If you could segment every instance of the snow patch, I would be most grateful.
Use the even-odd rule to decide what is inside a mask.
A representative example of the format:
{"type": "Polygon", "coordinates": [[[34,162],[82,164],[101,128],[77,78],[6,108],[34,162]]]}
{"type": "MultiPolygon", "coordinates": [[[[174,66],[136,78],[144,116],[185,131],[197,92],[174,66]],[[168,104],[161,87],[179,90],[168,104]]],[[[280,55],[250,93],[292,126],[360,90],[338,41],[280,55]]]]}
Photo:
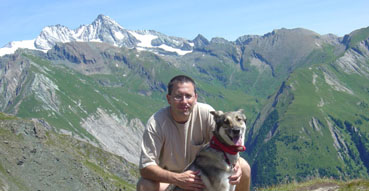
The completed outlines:
{"type": "MultiPolygon", "coordinates": [[[[141,51],[144,50],[148,50],[145,48],[153,48],[158,47],[166,51],[171,52],[175,52],[179,55],[183,56],[184,55],[193,52],[191,51],[186,51],[179,49],[171,47],[165,44],[161,44],[160,46],[154,46],[151,44],[152,40],[156,39],[159,37],[155,35],[147,34],[143,35],[133,31],[129,31],[129,33],[133,35],[136,39],[140,41],[140,43],[138,43],[136,48],[141,51]]],[[[194,43],[190,43],[191,46],[194,46],[194,43]]],[[[179,43],[178,40],[177,42],[179,43]]]]}
{"type": "Polygon", "coordinates": [[[114,34],[115,37],[120,40],[124,39],[125,37],[121,32],[115,31],[114,34]]]}
{"type": "Polygon", "coordinates": [[[166,51],[171,52],[175,52],[179,55],[183,56],[184,55],[193,52],[191,51],[186,51],[179,49],[174,48],[164,44],[163,43],[162,45],[158,46],[166,51]]]}
{"type": "MultiPolygon", "coordinates": [[[[37,50],[37,49],[34,44],[35,40],[35,39],[31,40],[15,41],[9,43],[2,48],[0,48],[0,56],[3,56],[9,54],[14,54],[14,53],[17,49],[22,48],[28,49],[37,50]]],[[[45,52],[47,51],[43,50],[41,50],[45,52]]]]}
{"type": "Polygon", "coordinates": [[[154,39],[158,38],[157,36],[153,35],[142,35],[132,31],[129,31],[129,33],[133,35],[136,39],[140,41],[141,42],[137,44],[137,46],[142,47],[149,48],[153,47],[151,43],[154,39]]]}

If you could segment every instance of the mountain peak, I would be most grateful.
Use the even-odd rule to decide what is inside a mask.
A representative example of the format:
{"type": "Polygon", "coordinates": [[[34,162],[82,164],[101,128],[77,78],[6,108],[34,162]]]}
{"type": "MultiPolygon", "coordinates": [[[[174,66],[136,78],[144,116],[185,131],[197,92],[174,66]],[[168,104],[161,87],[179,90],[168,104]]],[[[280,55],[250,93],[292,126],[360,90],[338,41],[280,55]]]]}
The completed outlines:
{"type": "Polygon", "coordinates": [[[194,44],[196,48],[202,48],[208,45],[209,43],[209,41],[202,35],[200,34],[199,33],[193,41],[194,44]]]}
{"type": "Polygon", "coordinates": [[[209,41],[205,38],[207,37],[202,36],[204,35],[198,34],[193,41],[198,40],[205,41],[209,41]]]}
{"type": "Polygon", "coordinates": [[[179,55],[183,55],[193,51],[193,45],[191,41],[177,37],[171,37],[152,30],[135,31],[127,30],[120,25],[114,20],[109,17],[102,14],[99,14],[95,20],[90,25],[82,25],[74,30],[60,24],[44,27],[39,36],[30,41],[25,42],[25,41],[10,43],[4,48],[0,50],[0,57],[1,55],[14,53],[17,48],[27,48],[39,50],[46,52],[54,47],[58,43],[65,43],[78,41],[81,42],[100,42],[109,44],[117,47],[138,48],[141,50],[146,50],[158,53],[174,52],[179,55]]]}
{"type": "Polygon", "coordinates": [[[97,18],[96,18],[92,24],[93,25],[97,23],[101,23],[105,25],[113,25],[121,27],[119,28],[124,28],[121,26],[114,20],[109,17],[102,14],[99,14],[97,18]]]}
{"type": "Polygon", "coordinates": [[[99,14],[97,18],[98,19],[102,20],[106,19],[110,20],[110,17],[106,16],[102,14],[99,14]]]}

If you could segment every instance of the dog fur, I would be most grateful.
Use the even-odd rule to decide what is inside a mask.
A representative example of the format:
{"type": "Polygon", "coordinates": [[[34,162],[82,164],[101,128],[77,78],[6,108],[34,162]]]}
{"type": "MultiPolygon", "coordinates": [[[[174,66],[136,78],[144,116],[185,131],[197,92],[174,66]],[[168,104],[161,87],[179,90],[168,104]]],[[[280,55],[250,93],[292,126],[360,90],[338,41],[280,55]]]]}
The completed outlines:
{"type": "MultiPolygon", "coordinates": [[[[244,143],[246,127],[246,117],[243,113],[242,109],[239,110],[230,112],[214,111],[210,112],[214,117],[216,124],[216,126],[213,132],[213,138],[210,143],[209,143],[202,148],[197,155],[195,160],[185,169],[187,170],[200,171],[201,178],[206,187],[205,191],[235,191],[235,185],[231,185],[228,178],[233,174],[233,168],[239,157],[238,151],[244,151],[244,143]],[[236,149],[237,152],[229,154],[223,150],[214,147],[214,138],[216,138],[222,145],[229,146],[236,149]]],[[[166,190],[172,190],[177,191],[184,190],[173,185],[166,190]]]]}

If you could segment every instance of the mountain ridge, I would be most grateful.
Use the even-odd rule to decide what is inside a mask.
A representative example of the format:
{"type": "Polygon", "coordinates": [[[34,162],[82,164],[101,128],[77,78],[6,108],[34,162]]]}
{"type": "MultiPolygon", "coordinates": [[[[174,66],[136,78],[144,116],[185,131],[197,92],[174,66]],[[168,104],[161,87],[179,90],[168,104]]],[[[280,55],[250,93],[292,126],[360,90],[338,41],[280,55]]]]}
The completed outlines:
{"type": "MultiPolygon", "coordinates": [[[[25,48],[43,51],[46,52],[52,48],[57,42],[63,43],[76,41],[87,42],[104,42],[118,47],[137,48],[140,50],[148,50],[160,54],[164,54],[173,53],[182,56],[191,52],[196,48],[193,43],[197,39],[189,40],[179,37],[172,37],[153,30],[135,30],[135,31],[126,29],[109,17],[101,14],[90,24],[88,25],[82,25],[75,29],[74,30],[60,24],[47,26],[48,27],[43,28],[39,35],[35,39],[31,40],[16,41],[10,42],[0,49],[0,56],[14,53],[19,48],[25,48]]],[[[271,32],[261,36],[257,35],[245,35],[238,38],[233,42],[241,43],[243,38],[247,38],[251,39],[257,37],[262,37],[269,36],[279,31],[287,30],[283,28],[280,29],[276,29],[271,32]]],[[[316,32],[301,28],[290,29],[293,30],[301,30],[315,33],[316,32]]],[[[325,36],[335,36],[332,33],[325,36]]],[[[215,37],[210,40],[215,40],[219,37],[215,37]]],[[[208,41],[203,35],[202,38],[208,41]]]]}
{"type": "Polygon", "coordinates": [[[46,52],[52,48],[56,43],[60,42],[62,43],[78,41],[87,42],[104,42],[118,47],[137,48],[144,50],[150,50],[154,52],[173,52],[179,55],[183,55],[192,51],[191,42],[182,38],[176,37],[170,37],[158,32],[151,30],[141,30],[135,31],[126,29],[109,17],[101,14],[89,25],[82,25],[76,29],[72,30],[65,26],[59,24],[52,26],[48,26],[42,29],[41,33],[36,38],[32,40],[11,42],[0,49],[0,56],[14,53],[19,48],[27,48],[46,52]],[[147,38],[152,39],[147,42],[147,38]]]}

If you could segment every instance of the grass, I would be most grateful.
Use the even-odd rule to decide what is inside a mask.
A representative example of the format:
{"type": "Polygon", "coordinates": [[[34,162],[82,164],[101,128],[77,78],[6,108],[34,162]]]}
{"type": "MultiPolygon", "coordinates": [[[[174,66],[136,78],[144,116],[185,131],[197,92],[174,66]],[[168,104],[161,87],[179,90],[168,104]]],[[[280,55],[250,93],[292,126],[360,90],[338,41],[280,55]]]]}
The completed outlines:
{"type": "Polygon", "coordinates": [[[316,190],[320,188],[323,188],[334,187],[338,189],[338,191],[350,191],[369,190],[369,180],[363,179],[359,179],[347,181],[342,181],[326,178],[328,179],[315,179],[305,182],[300,183],[296,182],[285,184],[267,187],[268,188],[259,188],[255,190],[260,191],[311,191],[316,190]]]}
{"type": "Polygon", "coordinates": [[[105,171],[99,166],[94,163],[87,160],[85,160],[83,164],[90,169],[99,175],[106,180],[110,180],[113,184],[119,188],[126,188],[123,190],[129,190],[133,191],[136,190],[135,186],[128,183],[122,179],[115,175],[107,172],[105,171]]]}
{"type": "Polygon", "coordinates": [[[358,43],[368,38],[369,36],[369,27],[365,28],[359,29],[353,32],[352,35],[349,45],[351,47],[355,46],[358,43]]]}
{"type": "Polygon", "coordinates": [[[16,117],[11,115],[0,112],[0,120],[11,120],[16,119],[16,117]]]}

